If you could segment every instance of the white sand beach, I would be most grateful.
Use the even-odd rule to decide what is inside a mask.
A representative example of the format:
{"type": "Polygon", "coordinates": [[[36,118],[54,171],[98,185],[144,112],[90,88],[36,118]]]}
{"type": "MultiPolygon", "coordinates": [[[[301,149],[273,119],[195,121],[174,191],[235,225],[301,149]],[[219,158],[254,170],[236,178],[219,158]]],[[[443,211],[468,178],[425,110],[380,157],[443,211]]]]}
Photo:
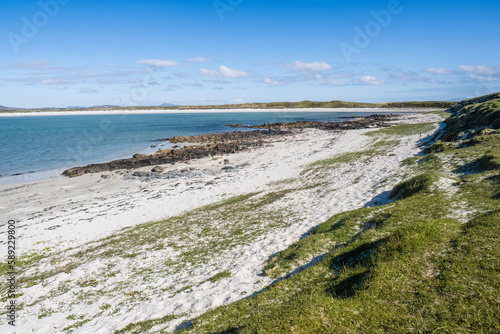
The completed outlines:
{"type": "MultiPolygon", "coordinates": [[[[171,320],[151,328],[150,333],[162,330],[173,330],[184,322],[211,309],[249,296],[272,284],[273,280],[261,274],[270,256],[284,249],[313,228],[337,213],[387,202],[390,190],[401,180],[402,169],[400,161],[420,153],[418,142],[423,135],[404,136],[394,145],[377,154],[367,156],[351,163],[339,164],[326,172],[310,170],[311,163],[347,152],[368,150],[374,139],[362,134],[375,129],[366,129],[337,132],[308,129],[258,149],[220,157],[212,157],[181,164],[164,166],[173,178],[153,178],[132,176],[134,171],[119,171],[85,175],[73,178],[54,178],[32,182],[1,185],[0,219],[1,229],[0,247],[5,248],[6,221],[16,219],[18,237],[17,256],[39,256],[36,265],[31,264],[24,275],[38,276],[35,285],[20,281],[18,304],[23,306],[18,311],[18,322],[15,330],[5,322],[5,316],[0,319],[0,333],[111,333],[132,323],[171,316],[171,320]],[[193,209],[250,193],[249,200],[259,204],[255,210],[255,222],[246,218],[251,217],[241,203],[241,213],[214,216],[211,212],[221,212],[215,207],[189,213],[193,209]],[[148,225],[135,232],[140,224],[159,221],[179,215],[183,217],[163,225],[148,225]],[[140,244],[131,238],[143,238],[152,242],[140,244]],[[210,279],[219,273],[231,273],[221,279],[210,279]],[[167,235],[158,240],[156,233],[167,235]]],[[[403,123],[437,122],[437,116],[430,114],[412,114],[404,117],[403,123]]],[[[61,115],[65,113],[43,112],[36,115],[61,115]]]]}

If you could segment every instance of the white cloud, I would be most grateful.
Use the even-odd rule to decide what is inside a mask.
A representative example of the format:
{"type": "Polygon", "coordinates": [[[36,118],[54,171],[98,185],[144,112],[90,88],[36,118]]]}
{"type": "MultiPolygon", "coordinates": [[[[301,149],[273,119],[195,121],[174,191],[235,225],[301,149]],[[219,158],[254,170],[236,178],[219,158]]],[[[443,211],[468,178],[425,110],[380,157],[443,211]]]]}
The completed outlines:
{"type": "Polygon", "coordinates": [[[188,62],[197,63],[211,62],[213,60],[202,57],[196,57],[198,58],[193,58],[187,59],[188,62]]]}
{"type": "Polygon", "coordinates": [[[363,76],[360,78],[360,82],[367,84],[374,85],[381,85],[385,83],[382,81],[377,80],[375,77],[371,76],[363,76]]]}
{"type": "Polygon", "coordinates": [[[455,74],[456,72],[457,71],[441,68],[429,68],[425,70],[425,71],[429,73],[443,75],[455,74]]]}
{"type": "Polygon", "coordinates": [[[222,65],[218,68],[213,70],[202,69],[198,70],[199,74],[205,77],[218,77],[235,79],[238,78],[243,78],[248,76],[248,73],[246,72],[233,69],[229,69],[228,67],[222,65]]]}
{"type": "Polygon", "coordinates": [[[295,61],[294,63],[282,65],[279,65],[279,67],[296,71],[326,71],[331,70],[334,68],[332,66],[324,62],[318,62],[306,63],[298,61],[295,61]]]}
{"type": "Polygon", "coordinates": [[[263,79],[263,82],[272,86],[280,85],[284,85],[285,84],[284,82],[280,82],[276,80],[275,80],[267,77],[263,79]]]}
{"type": "Polygon", "coordinates": [[[486,66],[482,65],[476,66],[464,65],[460,65],[459,68],[460,69],[466,72],[469,72],[478,74],[489,75],[496,74],[500,74],[500,67],[496,66],[495,67],[491,66],[486,66]]]}
{"type": "Polygon", "coordinates": [[[474,80],[476,81],[483,82],[493,82],[500,81],[500,78],[499,78],[492,76],[481,75],[473,74],[469,74],[469,77],[474,80]]]}
{"type": "Polygon", "coordinates": [[[168,67],[177,66],[179,62],[167,60],[154,59],[150,59],[148,60],[142,60],[136,61],[136,63],[156,67],[168,67]]]}
{"type": "Polygon", "coordinates": [[[347,85],[347,83],[346,82],[337,80],[333,78],[325,78],[322,76],[318,74],[316,74],[315,77],[318,81],[319,82],[323,84],[340,86],[347,85]]]}
{"type": "Polygon", "coordinates": [[[496,66],[486,66],[482,65],[476,66],[466,65],[462,65],[458,68],[466,73],[470,79],[474,81],[481,82],[493,82],[500,81],[500,67],[496,66]]]}
{"type": "Polygon", "coordinates": [[[70,81],[65,79],[45,79],[47,80],[42,80],[41,83],[47,85],[61,85],[70,83],[70,81]]]}

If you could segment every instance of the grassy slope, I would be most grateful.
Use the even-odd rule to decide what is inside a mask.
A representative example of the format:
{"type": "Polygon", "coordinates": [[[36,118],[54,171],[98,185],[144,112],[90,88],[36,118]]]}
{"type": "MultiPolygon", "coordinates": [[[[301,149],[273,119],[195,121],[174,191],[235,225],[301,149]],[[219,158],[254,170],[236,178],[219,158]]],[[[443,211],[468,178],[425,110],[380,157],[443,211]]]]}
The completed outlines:
{"type": "Polygon", "coordinates": [[[281,102],[259,103],[248,103],[238,104],[216,105],[184,106],[161,107],[155,106],[139,106],[129,107],[105,108],[65,109],[67,108],[47,109],[18,110],[0,111],[0,113],[23,112],[39,112],[76,111],[107,110],[172,110],[176,109],[183,110],[214,109],[274,109],[297,108],[385,108],[448,108],[455,104],[454,102],[436,101],[404,102],[396,102],[376,104],[372,103],[352,102],[348,102],[336,100],[327,102],[318,102],[305,100],[298,102],[281,102]]]}
{"type": "MultiPolygon", "coordinates": [[[[498,122],[498,100],[465,108],[451,116],[447,121],[448,129],[434,151],[427,149],[428,155],[408,159],[404,163],[408,169],[408,180],[397,187],[393,193],[397,200],[385,206],[361,209],[336,215],[320,226],[310,235],[271,259],[265,269],[266,275],[285,278],[257,296],[209,312],[195,320],[190,328],[180,331],[192,333],[439,333],[500,333],[498,316],[500,309],[500,264],[498,259],[500,226],[500,146],[500,130],[478,130],[498,122]],[[459,144],[455,141],[457,132],[476,128],[476,135],[459,144]],[[286,275],[313,258],[313,264],[293,276],[286,275]],[[335,244],[326,253],[324,244],[335,244]]],[[[387,137],[386,129],[372,136],[387,137]]]]}

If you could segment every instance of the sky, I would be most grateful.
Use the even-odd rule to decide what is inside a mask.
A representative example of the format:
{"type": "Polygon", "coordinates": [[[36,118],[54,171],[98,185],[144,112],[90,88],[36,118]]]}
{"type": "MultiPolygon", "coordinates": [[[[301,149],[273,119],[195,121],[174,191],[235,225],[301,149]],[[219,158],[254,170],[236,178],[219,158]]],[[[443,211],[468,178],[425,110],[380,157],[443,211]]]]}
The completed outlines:
{"type": "Polygon", "coordinates": [[[1,0],[0,5],[0,105],[27,108],[107,105],[136,106],[169,104],[192,105],[308,100],[319,101],[342,100],[346,101],[377,102],[420,100],[457,100],[500,91],[500,1],[374,0],[180,0],[130,0],[1,0]]]}

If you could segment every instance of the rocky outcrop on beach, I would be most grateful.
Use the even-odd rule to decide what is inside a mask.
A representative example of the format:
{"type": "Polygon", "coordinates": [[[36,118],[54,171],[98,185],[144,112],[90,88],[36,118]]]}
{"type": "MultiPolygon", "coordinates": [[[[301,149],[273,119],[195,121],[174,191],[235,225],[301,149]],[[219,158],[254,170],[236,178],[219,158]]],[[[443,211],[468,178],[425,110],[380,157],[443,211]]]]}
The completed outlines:
{"type": "Polygon", "coordinates": [[[284,122],[272,123],[268,123],[261,125],[248,126],[240,124],[228,124],[228,126],[238,128],[251,128],[275,130],[280,129],[297,129],[312,128],[324,130],[341,130],[358,129],[370,127],[386,127],[390,125],[385,122],[394,120],[398,115],[393,114],[377,114],[363,117],[359,117],[352,120],[340,122],[331,122],[309,121],[284,122]]]}
{"type": "Polygon", "coordinates": [[[167,150],[160,150],[152,154],[135,154],[132,158],[116,160],[109,162],[97,164],[93,164],[82,167],[71,168],[63,172],[63,175],[72,177],[79,176],[89,173],[98,173],[106,171],[111,171],[121,169],[131,169],[150,166],[154,166],[166,164],[174,164],[178,162],[185,162],[194,159],[198,159],[211,156],[235,153],[254,147],[259,147],[263,145],[263,140],[258,141],[242,143],[235,142],[210,144],[195,146],[189,146],[182,148],[167,150]]]}
{"type": "Polygon", "coordinates": [[[182,136],[172,137],[159,140],[162,141],[169,141],[172,143],[217,143],[240,142],[269,139],[273,137],[287,135],[291,132],[283,131],[269,131],[257,130],[255,131],[238,131],[222,133],[217,133],[207,134],[192,136],[182,136]]]}
{"type": "MultiPolygon", "coordinates": [[[[82,167],[71,168],[63,172],[63,175],[72,177],[79,176],[89,173],[97,173],[122,169],[132,169],[153,166],[152,172],[160,172],[162,166],[158,165],[170,164],[219,155],[235,153],[252,148],[261,147],[272,139],[293,135],[293,129],[299,129],[312,128],[324,130],[339,130],[358,129],[370,127],[384,127],[389,126],[387,122],[395,119],[397,115],[385,115],[377,114],[342,122],[325,122],[311,121],[283,122],[252,126],[250,128],[264,128],[268,130],[244,131],[239,131],[191,136],[182,136],[166,138],[160,140],[175,143],[197,143],[202,144],[175,148],[170,150],[159,150],[152,154],[134,154],[132,158],[116,160],[107,163],[93,164],[82,167]]],[[[231,127],[244,127],[246,126],[232,123],[231,127]]]]}

